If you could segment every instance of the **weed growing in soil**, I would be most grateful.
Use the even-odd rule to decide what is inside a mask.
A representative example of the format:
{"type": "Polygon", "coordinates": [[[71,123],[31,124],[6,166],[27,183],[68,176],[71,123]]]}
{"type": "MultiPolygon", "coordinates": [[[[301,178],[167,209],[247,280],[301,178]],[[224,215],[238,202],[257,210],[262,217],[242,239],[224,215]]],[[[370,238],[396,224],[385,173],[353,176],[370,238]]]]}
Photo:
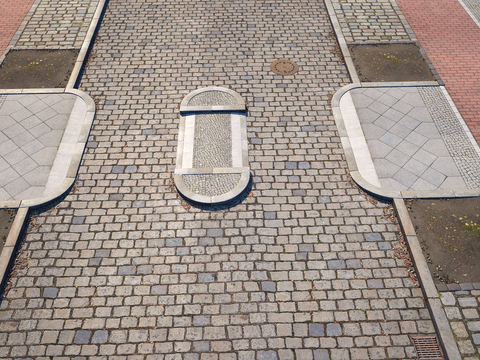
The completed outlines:
{"type": "Polygon", "coordinates": [[[29,70],[30,70],[40,65],[40,61],[41,62],[44,60],[41,60],[37,61],[33,61],[28,64],[23,68],[28,71],[29,70]]]}
{"type": "Polygon", "coordinates": [[[394,55],[390,55],[384,54],[385,57],[386,55],[386,59],[393,62],[397,64],[401,63],[401,59],[397,57],[394,55]]]}
{"type": "MultiPolygon", "coordinates": [[[[472,221],[468,222],[469,221],[465,222],[465,230],[472,233],[478,237],[480,238],[480,225],[475,222],[472,221]]],[[[459,219],[462,220],[462,218],[459,219]]]]}

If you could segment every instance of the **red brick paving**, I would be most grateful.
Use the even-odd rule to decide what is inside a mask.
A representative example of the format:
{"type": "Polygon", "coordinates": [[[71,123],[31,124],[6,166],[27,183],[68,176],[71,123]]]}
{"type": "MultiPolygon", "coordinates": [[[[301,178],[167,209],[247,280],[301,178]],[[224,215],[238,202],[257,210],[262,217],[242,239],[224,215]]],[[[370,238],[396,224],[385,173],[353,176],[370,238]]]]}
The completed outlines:
{"type": "Polygon", "coordinates": [[[35,0],[0,0],[0,56],[3,54],[15,33],[33,4],[35,0]]]}
{"type": "Polygon", "coordinates": [[[444,82],[447,89],[478,143],[480,143],[480,29],[457,0],[396,0],[418,39],[444,82]]]}

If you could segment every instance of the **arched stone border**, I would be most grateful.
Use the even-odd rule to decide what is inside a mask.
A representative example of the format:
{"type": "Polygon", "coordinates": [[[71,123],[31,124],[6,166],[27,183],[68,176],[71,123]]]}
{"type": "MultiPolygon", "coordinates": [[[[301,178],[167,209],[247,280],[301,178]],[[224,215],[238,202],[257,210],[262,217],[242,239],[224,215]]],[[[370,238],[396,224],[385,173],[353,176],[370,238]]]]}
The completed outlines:
{"type": "Polygon", "coordinates": [[[239,94],[232,90],[220,87],[208,87],[193,91],[184,98],[180,107],[180,119],[176,166],[174,176],[174,181],[177,189],[182,196],[194,202],[206,204],[212,204],[223,203],[235,198],[247,187],[250,179],[250,170],[248,162],[248,146],[246,124],[246,107],[245,102],[239,94]],[[216,114],[223,114],[230,117],[230,129],[229,138],[226,142],[232,145],[225,151],[230,153],[231,166],[195,166],[194,154],[200,150],[195,148],[195,140],[202,136],[208,138],[209,133],[198,133],[200,129],[195,127],[197,117],[202,116],[211,122],[216,114]],[[206,177],[213,180],[231,176],[237,180],[230,179],[230,189],[223,192],[212,184],[210,191],[218,193],[203,194],[201,189],[186,185],[184,176],[191,176],[190,178],[197,179],[205,185],[206,177]],[[191,103],[194,96],[202,96],[200,103],[191,103]],[[222,100],[229,104],[215,104],[222,100]],[[219,97],[219,101],[214,98],[219,97]]]}

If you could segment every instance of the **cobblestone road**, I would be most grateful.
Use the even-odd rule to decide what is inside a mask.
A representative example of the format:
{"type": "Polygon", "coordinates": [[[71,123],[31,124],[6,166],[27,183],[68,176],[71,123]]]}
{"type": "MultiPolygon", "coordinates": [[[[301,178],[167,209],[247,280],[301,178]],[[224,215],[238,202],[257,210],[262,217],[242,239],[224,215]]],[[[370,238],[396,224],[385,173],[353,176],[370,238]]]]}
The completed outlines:
{"type": "Polygon", "coordinates": [[[339,21],[343,35],[347,43],[386,43],[394,41],[410,41],[411,30],[406,23],[405,18],[394,0],[369,1],[361,0],[349,0],[345,1],[335,0],[331,0],[332,4],[335,10],[335,14],[339,21]]]}
{"type": "Polygon", "coordinates": [[[11,288],[0,306],[0,358],[66,358],[78,356],[87,358],[191,360],[264,359],[358,359],[413,358],[415,354],[409,335],[434,331],[419,288],[414,285],[402,261],[392,258],[392,248],[398,246],[397,226],[383,217],[385,205],[367,197],[349,182],[345,160],[328,102],[331,95],[348,81],[347,71],[336,56],[330,24],[322,2],[304,0],[267,2],[255,1],[164,2],[111,0],[81,87],[100,103],[75,190],[54,208],[36,217],[24,242],[11,288]],[[216,211],[195,209],[182,202],[171,186],[179,119],[178,107],[182,97],[196,88],[213,85],[231,87],[249,101],[248,129],[253,186],[252,194],[237,206],[216,211]],[[294,59],[301,68],[295,76],[276,76],[268,68],[278,58],[294,59]]]}
{"type": "Polygon", "coordinates": [[[84,40],[87,31],[99,1],[95,0],[40,0],[28,18],[24,28],[20,34],[15,46],[18,49],[28,49],[35,48],[40,49],[53,48],[57,49],[62,48],[80,48],[84,40]]]}

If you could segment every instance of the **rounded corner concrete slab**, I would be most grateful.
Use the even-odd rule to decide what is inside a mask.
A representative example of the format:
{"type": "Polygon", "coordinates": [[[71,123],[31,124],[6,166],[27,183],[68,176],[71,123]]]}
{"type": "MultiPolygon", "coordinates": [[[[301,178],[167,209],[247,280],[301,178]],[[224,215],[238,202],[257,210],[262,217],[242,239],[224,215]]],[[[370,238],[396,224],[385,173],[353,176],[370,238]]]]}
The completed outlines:
{"type": "Polygon", "coordinates": [[[95,114],[95,103],[86,93],[76,89],[24,89],[19,91],[4,90],[0,91],[0,115],[2,122],[0,129],[1,144],[0,149],[0,207],[33,207],[49,202],[62,195],[73,185],[88,138],[95,114]]]}
{"type": "Polygon", "coordinates": [[[366,191],[384,198],[415,198],[464,197],[480,196],[480,149],[444,87],[435,82],[405,82],[401,83],[363,83],[347,85],[337,92],[332,99],[332,106],[341,141],[345,151],[348,167],[355,182],[366,191]]]}
{"type": "Polygon", "coordinates": [[[230,89],[215,86],[198,89],[192,92],[183,99],[180,108],[180,119],[176,166],[174,176],[175,185],[180,194],[191,201],[204,204],[215,204],[227,202],[241,194],[248,185],[250,178],[250,169],[248,163],[248,148],[246,124],[246,107],[245,102],[239,94],[230,89]]]}

